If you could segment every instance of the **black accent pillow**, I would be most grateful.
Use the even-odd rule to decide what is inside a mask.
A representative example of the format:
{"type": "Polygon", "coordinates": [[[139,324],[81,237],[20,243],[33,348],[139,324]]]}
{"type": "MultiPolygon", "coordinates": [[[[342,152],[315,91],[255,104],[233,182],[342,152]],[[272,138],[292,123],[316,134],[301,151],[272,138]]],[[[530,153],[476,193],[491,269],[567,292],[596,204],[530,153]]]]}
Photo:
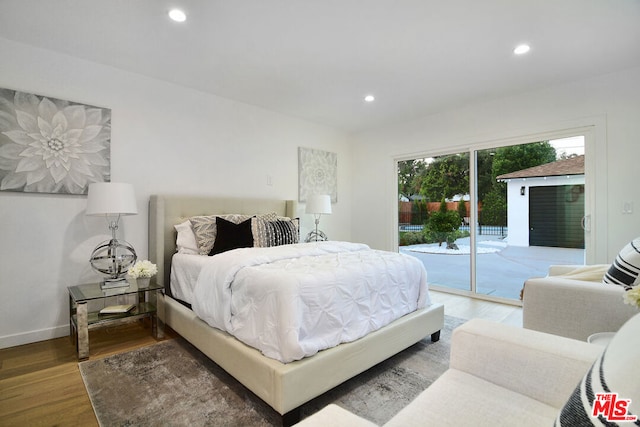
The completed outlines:
{"type": "Polygon", "coordinates": [[[238,224],[228,221],[220,217],[216,217],[216,223],[217,233],[215,242],[213,247],[209,253],[209,256],[214,255],[238,248],[253,247],[253,237],[251,223],[251,219],[246,220],[238,224]]]}

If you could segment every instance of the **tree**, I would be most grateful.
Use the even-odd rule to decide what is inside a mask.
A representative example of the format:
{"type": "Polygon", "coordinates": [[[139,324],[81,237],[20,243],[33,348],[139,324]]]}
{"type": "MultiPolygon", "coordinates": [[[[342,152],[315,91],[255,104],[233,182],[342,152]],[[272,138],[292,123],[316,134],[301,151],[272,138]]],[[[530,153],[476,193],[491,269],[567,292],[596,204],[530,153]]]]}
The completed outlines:
{"type": "Polygon", "coordinates": [[[495,155],[495,149],[488,149],[486,150],[481,150],[477,151],[476,173],[477,179],[477,196],[478,200],[484,200],[486,195],[491,191],[495,182],[495,177],[493,174],[493,162],[495,155]]]}
{"type": "MultiPolygon", "coordinates": [[[[536,142],[492,149],[480,150],[476,152],[477,192],[477,199],[483,203],[483,210],[487,215],[481,220],[485,224],[492,223],[496,225],[506,224],[506,194],[505,185],[496,181],[496,176],[556,161],[556,150],[546,141],[536,142]]],[[[434,201],[459,195],[469,194],[469,152],[436,157],[430,162],[420,159],[398,162],[398,179],[399,193],[408,197],[419,192],[428,201],[434,201]]]]}
{"type": "Polygon", "coordinates": [[[554,147],[550,145],[548,141],[537,142],[517,145],[497,148],[491,164],[492,168],[491,174],[492,180],[492,185],[490,189],[486,194],[482,196],[483,207],[481,223],[486,224],[503,226],[507,226],[507,211],[506,184],[501,182],[497,182],[496,178],[501,175],[556,161],[556,152],[554,147]]]}
{"type": "Polygon", "coordinates": [[[457,210],[459,216],[461,220],[461,221],[466,217],[468,217],[466,203],[464,200],[460,200],[458,203],[457,210]]]}
{"type": "Polygon", "coordinates": [[[496,148],[494,159],[492,165],[492,177],[495,182],[497,176],[552,162],[556,161],[556,152],[554,147],[550,145],[548,141],[541,141],[532,143],[496,148]]]}
{"type": "Polygon", "coordinates": [[[459,229],[461,222],[459,214],[455,211],[448,211],[446,201],[442,199],[439,210],[430,214],[427,224],[426,231],[430,233],[439,244],[440,247],[443,242],[447,241],[447,248],[454,248],[455,232],[459,229]]]}
{"type": "Polygon", "coordinates": [[[398,194],[410,198],[414,195],[419,194],[420,190],[421,181],[427,166],[424,159],[412,159],[414,160],[400,161],[398,163],[398,194]]]}
{"type": "Polygon", "coordinates": [[[411,225],[421,225],[425,224],[428,219],[428,210],[426,201],[417,200],[412,201],[412,206],[411,225]]]}
{"type": "Polygon", "coordinates": [[[450,198],[458,194],[467,194],[469,191],[469,158],[468,153],[463,153],[459,154],[436,157],[434,161],[428,164],[424,178],[421,183],[420,194],[424,195],[428,200],[439,200],[443,198],[450,198]]]}
{"type": "Polygon", "coordinates": [[[485,200],[483,202],[483,207],[480,220],[481,224],[489,225],[506,226],[507,224],[507,212],[506,189],[506,183],[496,183],[493,189],[485,196],[485,200]]]}

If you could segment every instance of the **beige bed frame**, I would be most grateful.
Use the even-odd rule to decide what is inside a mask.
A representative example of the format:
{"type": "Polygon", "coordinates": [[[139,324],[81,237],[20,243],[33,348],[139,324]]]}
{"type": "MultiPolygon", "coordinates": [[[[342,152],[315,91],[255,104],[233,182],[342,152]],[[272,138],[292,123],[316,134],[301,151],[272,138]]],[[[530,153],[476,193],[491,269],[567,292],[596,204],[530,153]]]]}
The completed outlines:
{"type": "MultiPolygon", "coordinates": [[[[444,307],[440,304],[433,305],[402,317],[389,325],[354,342],[342,344],[334,348],[322,351],[311,357],[285,364],[262,355],[259,351],[242,343],[229,334],[211,327],[196,316],[191,310],[172,298],[167,291],[159,310],[160,319],[200,350],[283,416],[283,424],[294,423],[299,416],[299,407],[303,404],[430,335],[435,342],[444,323],[444,307]]],[[[154,195],[150,197],[149,212],[149,259],[158,265],[157,282],[168,289],[172,257],[175,252],[176,233],[174,226],[190,216],[208,214],[244,213],[249,214],[275,212],[282,216],[297,217],[297,202],[290,200],[249,199],[154,195]]]]}

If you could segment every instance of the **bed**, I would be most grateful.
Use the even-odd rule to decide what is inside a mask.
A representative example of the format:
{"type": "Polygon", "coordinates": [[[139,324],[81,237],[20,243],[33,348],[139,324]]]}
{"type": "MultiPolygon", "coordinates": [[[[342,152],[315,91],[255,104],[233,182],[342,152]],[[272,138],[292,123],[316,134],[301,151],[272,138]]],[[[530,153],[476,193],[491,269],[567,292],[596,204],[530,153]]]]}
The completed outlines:
{"type": "Polygon", "coordinates": [[[297,203],[289,200],[223,198],[164,195],[152,195],[149,204],[149,259],[158,265],[157,283],[166,287],[163,302],[158,308],[159,318],[210,358],[284,417],[283,424],[291,424],[297,421],[301,405],[430,335],[432,340],[437,341],[444,322],[444,307],[440,304],[433,304],[410,313],[375,331],[355,341],[342,344],[319,352],[313,356],[288,363],[283,363],[265,356],[259,351],[243,343],[227,333],[210,326],[199,318],[192,310],[177,299],[172,297],[170,288],[171,260],[176,251],[176,231],[174,226],[193,216],[202,215],[241,213],[250,215],[273,212],[281,216],[293,218],[297,216],[297,203]]]}

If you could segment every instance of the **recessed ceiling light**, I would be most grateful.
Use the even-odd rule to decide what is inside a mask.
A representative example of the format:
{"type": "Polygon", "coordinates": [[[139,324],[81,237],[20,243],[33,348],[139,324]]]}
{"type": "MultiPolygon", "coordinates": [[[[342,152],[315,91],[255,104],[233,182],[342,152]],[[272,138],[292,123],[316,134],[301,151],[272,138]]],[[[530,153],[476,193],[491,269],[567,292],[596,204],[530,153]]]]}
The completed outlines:
{"type": "Polygon", "coordinates": [[[521,44],[516,47],[513,52],[517,55],[521,55],[526,53],[530,51],[530,46],[526,44],[521,44]]]}
{"type": "Polygon", "coordinates": [[[171,9],[168,14],[171,19],[177,22],[183,22],[186,20],[186,16],[185,12],[179,9],[171,9]]]}
{"type": "Polygon", "coordinates": [[[373,102],[375,99],[376,98],[372,95],[368,95],[364,97],[364,101],[369,102],[373,102]]]}

